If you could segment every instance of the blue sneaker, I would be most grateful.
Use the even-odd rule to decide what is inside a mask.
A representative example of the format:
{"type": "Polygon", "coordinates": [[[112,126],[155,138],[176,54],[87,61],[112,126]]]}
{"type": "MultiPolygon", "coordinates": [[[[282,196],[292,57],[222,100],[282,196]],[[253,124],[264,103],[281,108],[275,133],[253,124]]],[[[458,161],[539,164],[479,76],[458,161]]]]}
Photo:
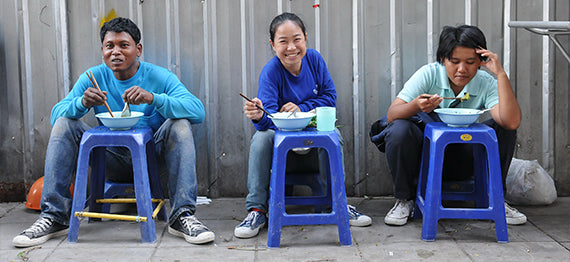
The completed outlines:
{"type": "Polygon", "coordinates": [[[256,211],[251,211],[248,215],[243,221],[242,223],[235,227],[234,235],[239,238],[250,238],[258,235],[260,228],[264,227],[267,221],[266,216],[262,212],[256,211]]]}
{"type": "Polygon", "coordinates": [[[362,227],[371,225],[372,221],[370,217],[361,213],[357,211],[355,207],[350,205],[347,205],[348,212],[349,216],[349,222],[351,226],[353,226],[362,227]]]}

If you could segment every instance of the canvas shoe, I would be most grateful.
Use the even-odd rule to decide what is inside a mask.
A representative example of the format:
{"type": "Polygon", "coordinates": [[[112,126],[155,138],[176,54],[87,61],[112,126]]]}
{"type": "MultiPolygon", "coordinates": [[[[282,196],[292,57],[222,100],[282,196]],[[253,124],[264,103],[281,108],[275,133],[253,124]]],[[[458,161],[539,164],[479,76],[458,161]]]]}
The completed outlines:
{"type": "Polygon", "coordinates": [[[189,213],[183,213],[176,219],[172,225],[169,225],[168,232],[173,235],[184,238],[188,242],[194,244],[201,244],[210,242],[214,241],[215,235],[193,215],[189,215],[189,213]]]}
{"type": "Polygon", "coordinates": [[[394,206],[388,213],[385,217],[384,222],[389,225],[398,225],[396,226],[405,225],[407,222],[408,218],[411,213],[412,212],[414,203],[413,200],[400,200],[398,199],[395,204],[394,206]]]}
{"type": "Polygon", "coordinates": [[[251,211],[248,215],[243,221],[243,222],[236,226],[234,231],[234,235],[239,238],[250,238],[258,235],[260,228],[264,227],[267,221],[266,216],[262,212],[256,211],[251,211]]]}
{"type": "Polygon", "coordinates": [[[505,202],[505,208],[506,220],[507,224],[512,225],[520,225],[526,223],[527,219],[527,217],[516,209],[510,206],[505,202]]]}
{"type": "Polygon", "coordinates": [[[53,221],[51,218],[41,217],[34,222],[31,226],[15,237],[14,237],[12,242],[15,247],[28,247],[37,245],[45,243],[48,240],[55,237],[65,235],[68,233],[68,225],[63,225],[53,221]]]}
{"type": "Polygon", "coordinates": [[[357,211],[355,207],[350,205],[347,205],[348,212],[349,216],[349,222],[351,226],[353,226],[362,227],[371,225],[372,221],[370,217],[361,213],[357,211]]]}

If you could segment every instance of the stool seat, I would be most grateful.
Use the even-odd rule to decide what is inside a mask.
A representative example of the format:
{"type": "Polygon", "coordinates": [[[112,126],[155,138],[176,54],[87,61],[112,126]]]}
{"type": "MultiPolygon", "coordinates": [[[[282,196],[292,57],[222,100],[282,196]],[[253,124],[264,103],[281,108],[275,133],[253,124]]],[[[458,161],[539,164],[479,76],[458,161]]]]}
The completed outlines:
{"type": "Polygon", "coordinates": [[[495,221],[497,242],[508,242],[508,237],[505,213],[500,160],[497,138],[494,130],[486,125],[482,124],[473,124],[468,127],[451,127],[441,122],[433,122],[427,124],[424,131],[424,139],[416,200],[416,210],[414,217],[423,217],[422,239],[428,241],[435,241],[438,219],[483,219],[495,221]],[[445,148],[452,143],[472,143],[474,150],[473,156],[474,160],[473,181],[472,186],[466,187],[473,189],[468,192],[442,192],[442,174],[445,148]],[[444,208],[441,200],[471,200],[476,202],[476,208],[444,208]]]}
{"type": "MultiPolygon", "coordinates": [[[[133,167],[134,194],[136,198],[138,216],[137,220],[140,224],[141,238],[143,243],[156,242],[156,234],[155,223],[152,218],[153,210],[152,198],[164,199],[159,177],[158,169],[155,157],[153,135],[151,128],[137,128],[121,131],[112,131],[104,126],[97,126],[83,133],[78,155],[75,188],[68,237],[68,242],[77,242],[80,219],[75,212],[82,212],[86,204],[87,181],[90,180],[90,195],[88,203],[90,212],[102,212],[102,205],[95,200],[105,198],[105,194],[112,196],[118,192],[110,185],[105,190],[105,147],[125,147],[130,149],[133,167]],[[91,161],[91,179],[87,178],[91,161]],[[138,217],[147,217],[146,221],[139,221],[138,217]],[[91,152],[93,157],[90,162],[91,152]]],[[[159,214],[161,218],[166,219],[165,213],[162,209],[159,214]]],[[[121,185],[115,189],[124,189],[129,185],[121,185]]]]}
{"type": "Polygon", "coordinates": [[[289,225],[337,224],[339,235],[339,241],[341,245],[352,245],[344,181],[344,176],[338,135],[334,132],[323,132],[312,130],[306,130],[297,132],[281,131],[275,131],[271,178],[270,183],[268,234],[267,247],[280,247],[281,227],[289,225]],[[328,155],[327,180],[327,194],[323,196],[297,197],[285,197],[285,179],[287,154],[291,149],[300,147],[319,148],[325,149],[328,155]],[[303,205],[317,205],[330,204],[332,208],[332,213],[286,214],[285,206],[290,204],[303,205]]]}

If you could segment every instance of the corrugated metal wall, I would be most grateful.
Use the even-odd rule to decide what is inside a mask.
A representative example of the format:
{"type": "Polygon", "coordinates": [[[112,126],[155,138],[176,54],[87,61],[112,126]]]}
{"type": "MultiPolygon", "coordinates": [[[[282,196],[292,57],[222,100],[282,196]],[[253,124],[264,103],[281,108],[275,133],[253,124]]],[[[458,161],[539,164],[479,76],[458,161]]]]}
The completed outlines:
{"type": "MultiPolygon", "coordinates": [[[[368,129],[371,123],[383,115],[407,78],[421,66],[434,60],[438,36],[442,26],[467,23],[477,25],[486,33],[489,48],[502,56],[523,111],[523,120],[519,133],[516,157],[524,159],[538,159],[554,178],[560,195],[568,195],[570,191],[569,65],[559,51],[543,37],[521,29],[513,29],[504,25],[510,20],[570,20],[569,0],[506,0],[502,2],[493,0],[351,0],[111,0],[1,0],[0,17],[0,200],[23,200],[28,187],[43,173],[44,156],[51,128],[49,121],[51,107],[65,96],[79,75],[90,66],[102,62],[98,32],[102,21],[114,15],[130,17],[143,31],[143,60],[168,68],[179,76],[188,89],[204,102],[207,112],[207,120],[194,128],[197,146],[199,193],[212,197],[231,196],[245,196],[249,141],[255,129],[242,113],[243,101],[237,93],[242,92],[253,97],[257,91],[258,76],[263,66],[273,55],[268,40],[268,24],[274,16],[284,11],[295,12],[305,21],[308,31],[308,46],[320,50],[326,61],[338,91],[338,118],[345,141],[345,166],[348,195],[386,195],[392,192],[391,179],[384,156],[369,142],[368,129]]],[[[568,50],[568,35],[559,39],[568,50]]],[[[88,115],[85,120],[94,124],[94,116],[88,115]]]]}

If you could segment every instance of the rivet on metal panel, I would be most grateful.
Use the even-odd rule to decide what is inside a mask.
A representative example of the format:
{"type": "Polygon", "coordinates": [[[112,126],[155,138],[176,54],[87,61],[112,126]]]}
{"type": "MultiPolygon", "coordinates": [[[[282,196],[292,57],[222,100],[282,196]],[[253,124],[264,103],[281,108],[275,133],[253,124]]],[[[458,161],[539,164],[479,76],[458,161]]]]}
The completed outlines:
{"type": "Polygon", "coordinates": [[[308,146],[310,146],[314,144],[314,142],[312,140],[308,139],[309,140],[304,140],[303,143],[303,145],[308,146]]]}
{"type": "Polygon", "coordinates": [[[139,0],[140,5],[141,4],[144,3],[144,0],[139,0]]]}

